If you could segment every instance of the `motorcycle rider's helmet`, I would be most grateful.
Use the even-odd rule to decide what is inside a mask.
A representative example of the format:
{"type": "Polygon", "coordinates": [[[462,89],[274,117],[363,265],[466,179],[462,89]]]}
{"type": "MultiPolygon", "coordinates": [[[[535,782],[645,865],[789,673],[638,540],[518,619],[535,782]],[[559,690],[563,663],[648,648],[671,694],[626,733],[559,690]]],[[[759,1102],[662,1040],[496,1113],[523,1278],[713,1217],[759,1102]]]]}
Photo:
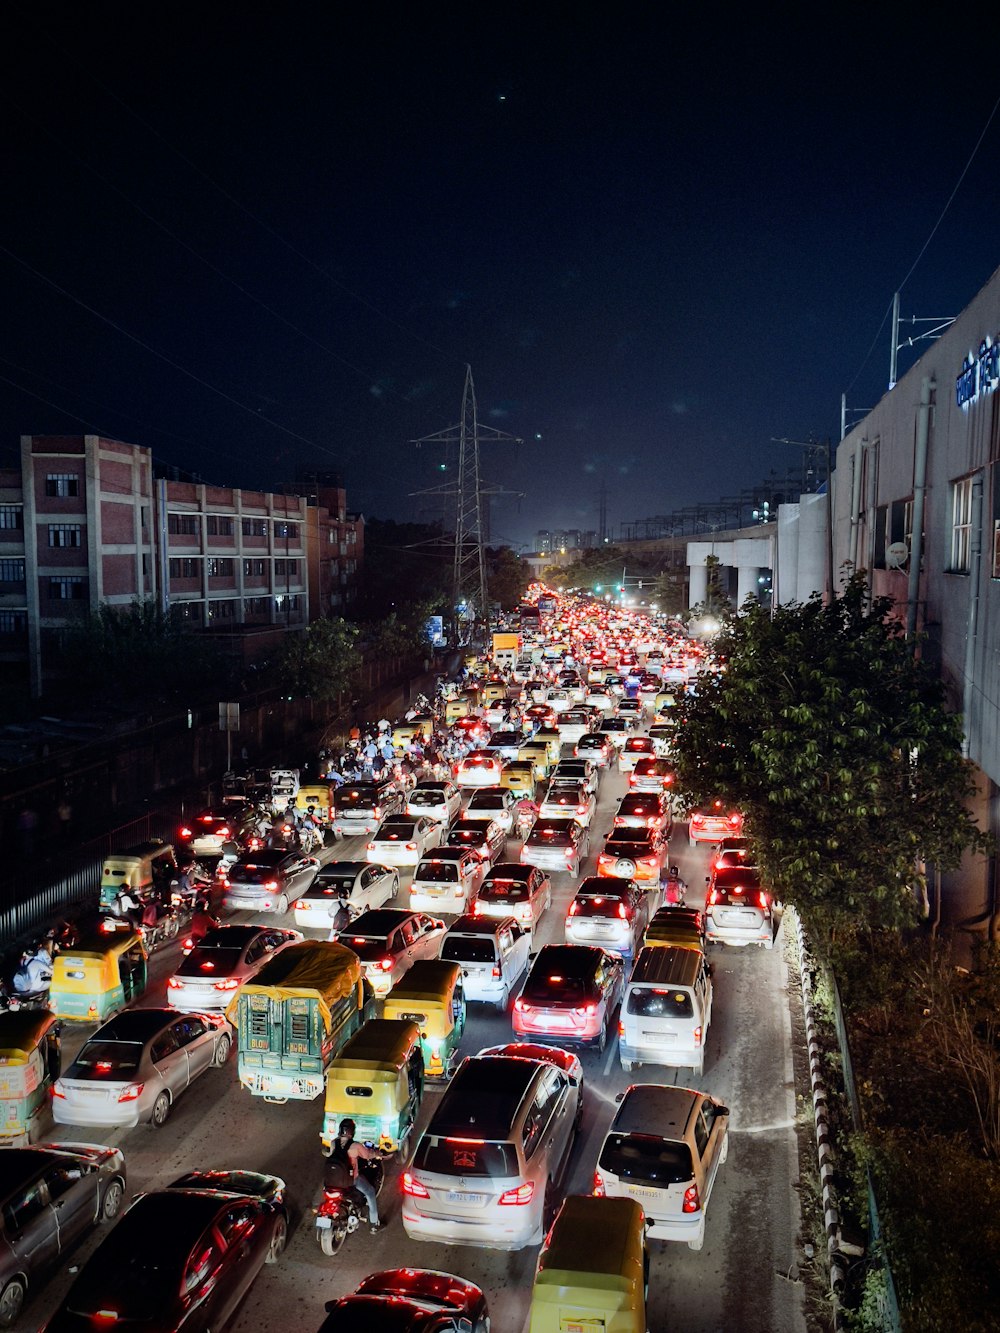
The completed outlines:
{"type": "Polygon", "coordinates": [[[356,1130],[356,1125],[353,1119],[348,1118],[341,1121],[338,1131],[338,1137],[347,1137],[354,1138],[356,1130]]]}

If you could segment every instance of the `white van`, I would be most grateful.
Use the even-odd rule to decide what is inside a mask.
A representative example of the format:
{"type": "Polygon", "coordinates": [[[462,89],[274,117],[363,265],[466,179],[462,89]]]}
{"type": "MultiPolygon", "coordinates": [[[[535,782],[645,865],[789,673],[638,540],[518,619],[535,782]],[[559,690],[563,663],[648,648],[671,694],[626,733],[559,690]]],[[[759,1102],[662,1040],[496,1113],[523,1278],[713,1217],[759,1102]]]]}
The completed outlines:
{"type": "Polygon", "coordinates": [[[299,770],[270,769],[271,803],[274,812],[280,814],[294,804],[300,785],[300,779],[299,770]]]}
{"type": "Polygon", "coordinates": [[[698,1074],[703,1073],[706,1043],[712,1010],[712,984],[708,964],[701,950],[656,945],[643,947],[639,952],[627,984],[620,1014],[619,1056],[623,1070],[629,1071],[637,1064],[653,1064],[672,1067],[689,1067],[698,1074]]]}
{"type": "Polygon", "coordinates": [[[530,936],[513,917],[499,919],[463,914],[448,930],[442,942],[440,956],[444,960],[458,963],[463,968],[463,983],[466,1000],[490,1003],[500,1012],[506,1011],[513,996],[526,975],[529,963],[530,936]]]}

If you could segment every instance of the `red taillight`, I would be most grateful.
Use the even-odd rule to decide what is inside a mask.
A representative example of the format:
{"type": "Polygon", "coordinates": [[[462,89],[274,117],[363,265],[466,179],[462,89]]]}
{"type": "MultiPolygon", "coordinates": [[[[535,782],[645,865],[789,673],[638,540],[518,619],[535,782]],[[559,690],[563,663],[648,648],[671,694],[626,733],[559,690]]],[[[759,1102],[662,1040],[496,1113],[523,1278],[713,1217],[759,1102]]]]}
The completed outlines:
{"type": "Polygon", "coordinates": [[[593,1179],[593,1188],[592,1192],[595,1197],[605,1197],[605,1189],[604,1184],[599,1172],[595,1171],[593,1179]]]}
{"type": "Polygon", "coordinates": [[[766,911],[769,907],[769,900],[767,895],[765,892],[761,891],[758,896],[759,906],[766,911]]]}
{"type": "Polygon", "coordinates": [[[699,1026],[694,1029],[693,1037],[694,1039],[694,1045],[697,1047],[701,1045],[703,1033],[703,1028],[699,1026]]]}
{"type": "Polygon", "coordinates": [[[656,856],[650,856],[648,857],[644,857],[638,858],[639,863],[646,866],[651,867],[656,866],[656,856]]]}
{"type": "Polygon", "coordinates": [[[366,845],[366,849],[370,851],[371,850],[375,850],[376,846],[375,842],[368,842],[366,845]]]}
{"type": "Polygon", "coordinates": [[[54,1098],[60,1098],[65,1099],[65,1092],[61,1085],[61,1081],[58,1081],[52,1085],[52,1094],[54,1098]]]}
{"type": "Polygon", "coordinates": [[[613,863],[615,859],[615,857],[609,854],[603,853],[599,857],[599,864],[607,865],[613,863]]]}
{"type": "Polygon", "coordinates": [[[534,1192],[534,1182],[528,1181],[515,1188],[503,1192],[499,1198],[498,1203],[504,1205],[524,1206],[531,1202],[534,1192]]]}
{"type": "Polygon", "coordinates": [[[179,835],[181,839],[190,839],[193,835],[193,831],[186,827],[184,827],[179,830],[179,835]]]}
{"type": "Polygon", "coordinates": [[[624,1021],[620,1019],[618,1025],[619,1038],[624,1038],[625,1034],[625,1026],[624,1021]]]}
{"type": "Polygon", "coordinates": [[[418,1181],[414,1177],[411,1172],[407,1171],[403,1173],[401,1184],[403,1193],[415,1198],[430,1199],[429,1191],[418,1181]]]}
{"type": "Polygon", "coordinates": [[[417,842],[408,842],[406,845],[407,850],[413,851],[417,850],[417,842]]]}
{"type": "Polygon", "coordinates": [[[494,979],[499,979],[501,975],[501,969],[497,966],[493,966],[491,974],[494,979]]]}
{"type": "Polygon", "coordinates": [[[375,820],[380,820],[382,817],[382,811],[381,807],[375,806],[373,813],[375,820]]]}
{"type": "Polygon", "coordinates": [[[617,815],[614,820],[614,827],[625,827],[625,819],[617,815]]]}
{"type": "Polygon", "coordinates": [[[690,817],[690,823],[693,825],[703,825],[705,818],[702,814],[694,813],[690,817]]]}
{"type": "Polygon", "coordinates": [[[623,920],[628,920],[628,912],[625,904],[619,901],[617,912],[618,917],[623,920]]]}
{"type": "Polygon", "coordinates": [[[118,1102],[123,1103],[137,1100],[141,1095],[144,1089],[144,1083],[128,1084],[118,1094],[118,1102]]]}
{"type": "Polygon", "coordinates": [[[379,965],[382,970],[387,972],[391,970],[393,965],[393,958],[388,956],[381,959],[379,965]]]}
{"type": "Polygon", "coordinates": [[[715,862],[715,869],[725,869],[726,863],[721,858],[715,862]]]}
{"type": "Polygon", "coordinates": [[[729,824],[735,827],[739,826],[742,821],[742,816],[738,813],[733,813],[728,820],[729,824]]]}
{"type": "Polygon", "coordinates": [[[174,990],[183,988],[183,983],[178,977],[169,977],[167,984],[168,989],[174,989],[174,990]]]}
{"type": "Polygon", "coordinates": [[[297,910],[301,910],[306,911],[311,910],[311,906],[308,901],[300,900],[295,905],[297,910]]]}
{"type": "Polygon", "coordinates": [[[524,1013],[529,1011],[529,1005],[520,996],[515,1000],[514,1007],[518,1012],[524,1013]]]}
{"type": "Polygon", "coordinates": [[[239,981],[233,978],[229,978],[214,983],[214,988],[219,991],[235,991],[239,986],[239,981]]]}
{"type": "Polygon", "coordinates": [[[565,850],[565,855],[568,860],[572,860],[576,853],[576,849],[573,847],[567,847],[565,850]]]}
{"type": "Polygon", "coordinates": [[[578,902],[574,899],[571,903],[569,909],[568,916],[572,917],[578,914],[580,909],[578,902]]]}
{"type": "Polygon", "coordinates": [[[660,821],[659,816],[652,816],[647,819],[647,826],[651,828],[655,828],[660,821]]]}
{"type": "Polygon", "coordinates": [[[710,891],[708,897],[708,905],[715,905],[719,900],[719,895],[717,890],[713,888],[710,891]]]}
{"type": "Polygon", "coordinates": [[[595,1002],[589,1002],[583,1006],[577,1008],[573,1011],[581,1017],[591,1016],[597,1012],[597,1006],[595,1002]]]}
{"type": "Polygon", "coordinates": [[[629,781],[629,785],[633,787],[636,783],[636,775],[634,771],[630,774],[629,781]]]}
{"type": "Polygon", "coordinates": [[[684,1192],[682,1211],[685,1213],[693,1213],[700,1210],[700,1201],[697,1183],[692,1183],[684,1192]]]}

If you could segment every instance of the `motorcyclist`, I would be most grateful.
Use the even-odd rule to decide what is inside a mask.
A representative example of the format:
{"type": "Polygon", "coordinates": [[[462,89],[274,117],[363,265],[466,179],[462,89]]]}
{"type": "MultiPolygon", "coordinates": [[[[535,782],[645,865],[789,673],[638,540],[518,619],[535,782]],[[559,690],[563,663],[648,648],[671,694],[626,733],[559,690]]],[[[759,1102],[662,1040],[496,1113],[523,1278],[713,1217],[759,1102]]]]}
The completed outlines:
{"type": "Polygon", "coordinates": [[[220,924],[219,920],[212,914],[209,899],[201,894],[196,901],[195,910],[188,933],[196,942],[201,940],[210,930],[217,928],[220,924]]]}
{"type": "Polygon", "coordinates": [[[375,1189],[359,1167],[359,1161],[382,1160],[385,1154],[377,1149],[371,1149],[355,1141],[356,1124],[352,1119],[344,1119],[340,1124],[337,1137],[333,1145],[326,1176],[328,1183],[332,1181],[333,1176],[345,1172],[349,1175],[350,1185],[361,1193],[366,1201],[372,1235],[384,1229],[385,1223],[380,1220],[375,1189]]]}
{"type": "Polygon", "coordinates": [[[527,834],[539,813],[539,806],[535,801],[527,797],[523,797],[515,804],[515,819],[519,836],[523,839],[527,834]]]}
{"type": "Polygon", "coordinates": [[[669,867],[667,877],[663,885],[663,903],[668,906],[683,906],[686,898],[687,884],[680,878],[679,869],[675,864],[669,867]]]}
{"type": "Polygon", "coordinates": [[[115,900],[115,913],[123,919],[129,921],[137,929],[141,922],[143,914],[143,906],[133,893],[130,885],[124,883],[119,890],[115,900]]]}
{"type": "Polygon", "coordinates": [[[40,943],[33,951],[26,952],[22,957],[21,962],[13,977],[13,988],[18,994],[23,995],[48,990],[52,977],[52,960],[44,944],[40,943]]]}

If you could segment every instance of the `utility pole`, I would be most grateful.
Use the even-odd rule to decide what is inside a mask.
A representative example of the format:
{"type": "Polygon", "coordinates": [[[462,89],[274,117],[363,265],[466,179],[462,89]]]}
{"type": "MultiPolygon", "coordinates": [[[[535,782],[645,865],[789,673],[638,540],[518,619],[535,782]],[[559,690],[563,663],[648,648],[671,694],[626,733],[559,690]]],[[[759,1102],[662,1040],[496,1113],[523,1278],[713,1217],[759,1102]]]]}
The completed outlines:
{"type": "Polygon", "coordinates": [[[900,291],[894,294],[892,309],[889,380],[888,388],[891,392],[897,382],[898,364],[898,352],[905,347],[914,347],[917,342],[935,340],[955,321],[955,317],[900,317],[900,291]],[[900,341],[900,324],[908,324],[914,327],[929,324],[934,327],[900,341]]]}
{"type": "Polygon", "coordinates": [[[488,625],[489,608],[485,555],[487,524],[483,517],[491,496],[521,494],[494,487],[484,487],[481,473],[480,442],[521,444],[521,438],[480,425],[471,367],[467,364],[460,423],[412,442],[419,447],[426,444],[457,445],[457,468],[455,480],[414,494],[440,496],[454,512],[452,575],[452,611],[453,641],[458,642],[459,611],[463,602],[474,609],[488,625]]]}

